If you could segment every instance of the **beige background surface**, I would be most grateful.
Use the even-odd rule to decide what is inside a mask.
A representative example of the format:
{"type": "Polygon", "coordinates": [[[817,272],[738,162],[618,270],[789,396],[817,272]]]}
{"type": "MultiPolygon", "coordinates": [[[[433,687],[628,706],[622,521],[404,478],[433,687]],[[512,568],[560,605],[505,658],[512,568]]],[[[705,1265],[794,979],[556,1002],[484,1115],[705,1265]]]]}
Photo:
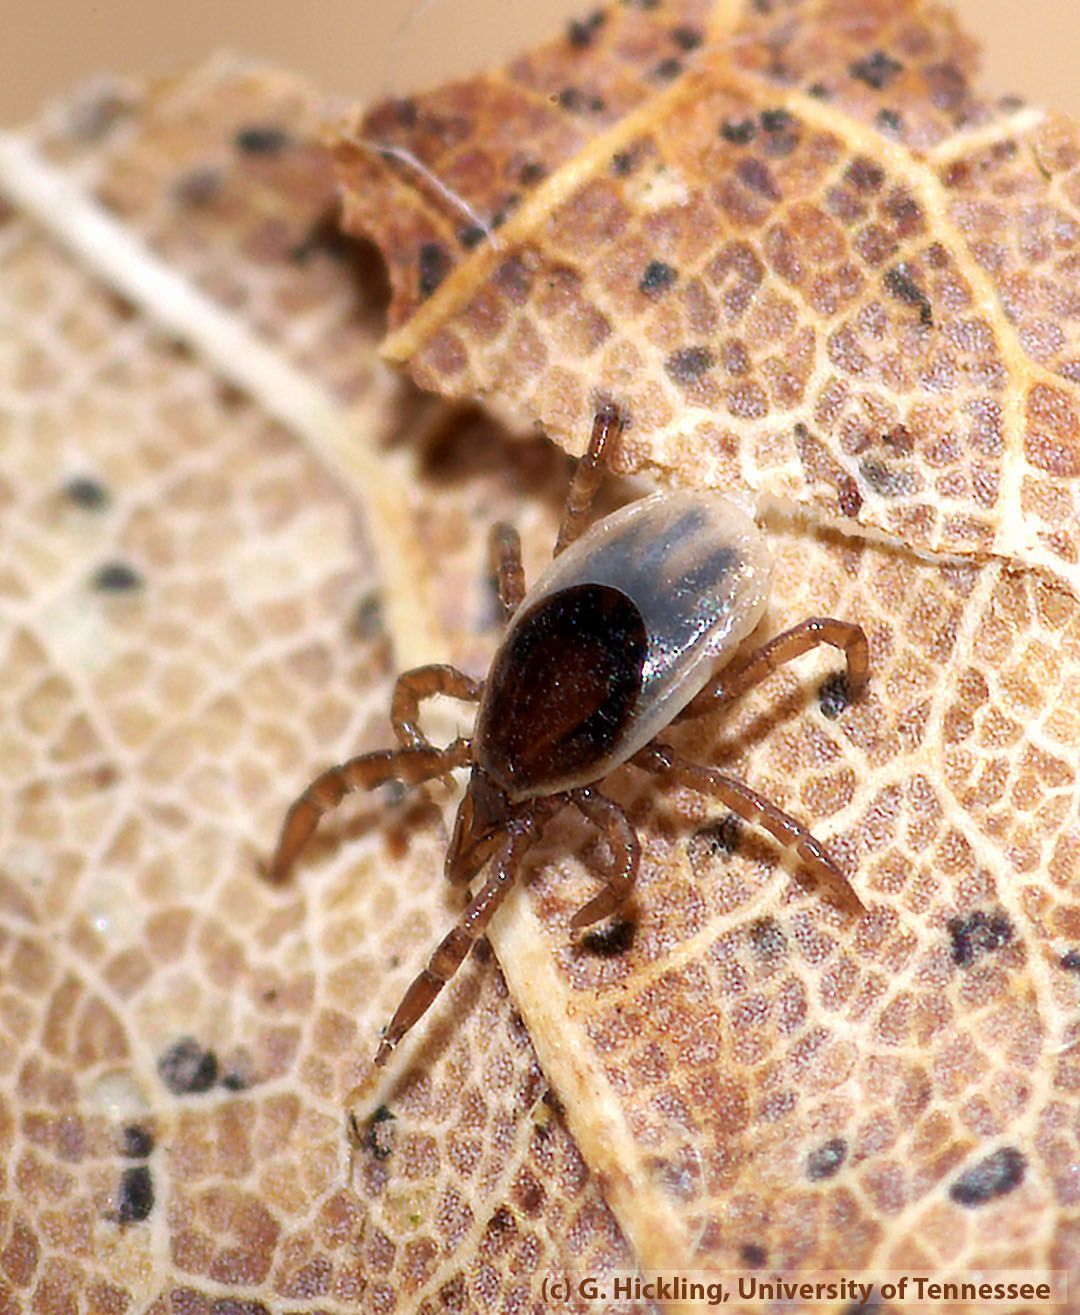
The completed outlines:
{"type": "MultiPolygon", "coordinates": [[[[351,98],[424,85],[483,66],[499,54],[551,34],[569,16],[594,8],[590,0],[186,0],[0,0],[0,29],[4,34],[4,59],[0,79],[0,124],[32,116],[42,101],[88,75],[104,70],[137,74],[177,70],[224,46],[258,55],[313,76],[322,86],[351,98]],[[408,31],[399,30],[410,13],[414,21],[408,31]]],[[[995,87],[1080,113],[1080,4],[1075,0],[1042,0],[1036,7],[1016,0],[958,0],[957,7],[969,29],[985,43],[987,71],[995,87]]]]}

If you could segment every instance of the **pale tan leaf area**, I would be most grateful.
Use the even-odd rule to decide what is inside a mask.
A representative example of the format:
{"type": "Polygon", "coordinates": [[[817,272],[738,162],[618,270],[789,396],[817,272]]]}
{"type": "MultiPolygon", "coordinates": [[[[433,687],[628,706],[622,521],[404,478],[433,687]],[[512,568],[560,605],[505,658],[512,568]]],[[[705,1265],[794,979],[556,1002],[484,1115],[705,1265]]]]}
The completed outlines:
{"type": "MultiPolygon", "coordinates": [[[[166,86],[92,88],[0,150],[0,393],[3,415],[0,479],[0,1311],[169,1313],[544,1311],[543,1279],[655,1268],[735,1272],[1014,1268],[1080,1269],[1078,1108],[1080,615],[1076,606],[1080,448],[1075,128],[1063,120],[977,92],[971,47],[936,5],[762,3],[618,5],[500,73],[375,110],[334,145],[351,228],[377,240],[391,275],[388,352],[427,390],[506,405],[580,452],[597,395],[614,394],[632,419],[619,469],[665,482],[721,486],[755,505],[778,562],[762,636],[813,613],[860,621],[871,639],[872,685],[859,704],[839,707],[822,652],[778,673],[723,718],[671,733],[682,751],[740,774],[825,839],[867,906],[862,917],[830,897],[769,840],[699,796],[622,771],[609,784],[639,828],[645,853],[637,895],[613,926],[583,937],[569,919],[595,886],[584,827],[556,821],[483,945],[377,1078],[370,1070],[381,1027],[461,901],[439,876],[453,794],[443,786],[349,801],[278,888],[264,867],[286,804],[322,766],[391,740],[385,708],[396,668],[448,659],[481,676],[498,638],[484,532],[496,515],[520,525],[532,576],[550,552],[568,463],[544,438],[511,436],[484,415],[433,403],[377,358],[385,278],[372,250],[337,235],[333,160],[318,140],[331,108],[292,79],[225,60],[166,86]],[[341,1102],[362,1081],[360,1146],[350,1163],[341,1102]]],[[[468,710],[437,706],[429,723],[441,735],[467,724],[468,710]]],[[[646,1311],[649,1303],[574,1300],[565,1309],[646,1311]]]]}

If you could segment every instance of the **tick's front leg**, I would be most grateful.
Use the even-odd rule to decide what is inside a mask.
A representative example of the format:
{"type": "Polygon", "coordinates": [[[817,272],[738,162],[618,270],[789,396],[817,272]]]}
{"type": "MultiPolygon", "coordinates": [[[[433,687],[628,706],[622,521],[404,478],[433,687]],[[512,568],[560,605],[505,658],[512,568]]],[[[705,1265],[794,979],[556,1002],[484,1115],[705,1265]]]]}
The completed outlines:
{"type": "Polygon", "coordinates": [[[492,526],[489,542],[489,550],[492,572],[495,578],[504,614],[504,620],[509,620],[525,595],[525,579],[521,556],[520,536],[515,528],[504,522],[498,522],[492,526]]]}
{"type": "Polygon", "coordinates": [[[375,751],[352,759],[323,773],[313,781],[288,810],[270,867],[270,879],[276,882],[284,880],[302,848],[316,828],[321,817],[336,806],[347,793],[359,790],[370,790],[393,779],[412,786],[445,774],[471,761],[471,746],[469,740],[457,739],[444,749],[425,747],[375,751]]]}
{"type": "Polygon", "coordinates": [[[448,664],[432,664],[412,669],[400,675],[396,681],[391,703],[391,721],[396,738],[403,747],[418,748],[431,748],[430,743],[418,726],[419,703],[436,695],[442,695],[468,702],[479,702],[484,685],[448,664]]]}
{"type": "Polygon", "coordinates": [[[599,407],[595,415],[590,444],[575,470],[567,496],[554,553],[556,557],[571,543],[578,538],[586,526],[593,502],[605,475],[613,446],[624,428],[625,418],[622,412],[615,404],[608,402],[599,407]]]}

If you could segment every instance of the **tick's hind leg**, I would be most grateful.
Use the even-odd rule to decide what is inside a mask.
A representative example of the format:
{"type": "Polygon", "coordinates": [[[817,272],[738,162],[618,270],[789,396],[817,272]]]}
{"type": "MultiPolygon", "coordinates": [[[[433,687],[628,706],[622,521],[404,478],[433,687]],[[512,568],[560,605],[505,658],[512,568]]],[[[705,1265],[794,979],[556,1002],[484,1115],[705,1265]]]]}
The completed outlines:
{"type": "Polygon", "coordinates": [[[794,850],[805,865],[829,885],[840,890],[864,912],[864,907],[855,889],[821,843],[801,824],[740,781],[716,770],[693,763],[679,757],[667,745],[655,743],[638,752],[631,760],[636,766],[718,799],[747,822],[759,825],[785,846],[794,850]]]}
{"type": "Polygon", "coordinates": [[[743,660],[723,668],[713,679],[682,711],[676,720],[700,716],[720,708],[765,679],[775,670],[822,643],[842,650],[846,659],[846,700],[856,702],[866,686],[869,674],[868,644],[865,632],[856,624],[829,618],[816,617],[808,619],[776,636],[743,660]]]}
{"type": "Polygon", "coordinates": [[[525,579],[521,556],[520,536],[514,527],[504,522],[499,522],[492,525],[489,541],[491,570],[496,582],[505,620],[510,618],[525,595],[525,579]]]}
{"type": "Polygon", "coordinates": [[[315,829],[322,815],[337,806],[345,794],[358,790],[369,790],[394,779],[410,786],[432,779],[471,762],[471,748],[469,740],[457,739],[444,749],[425,747],[375,751],[352,759],[321,774],[291,806],[286,816],[270,869],[271,880],[278,881],[285,879],[298,854],[315,829]]]}
{"type": "Polygon", "coordinates": [[[451,666],[444,664],[433,664],[412,669],[400,675],[395,684],[391,704],[391,720],[395,736],[404,748],[431,748],[430,743],[418,727],[419,702],[436,695],[443,695],[469,702],[477,702],[481,697],[483,684],[451,666]]]}
{"type": "Polygon", "coordinates": [[[580,787],[569,792],[569,799],[588,821],[600,831],[611,852],[611,860],[605,871],[607,882],[604,889],[574,914],[570,926],[577,928],[588,926],[616,911],[628,898],[637,875],[640,861],[640,844],[635,830],[621,807],[592,787],[580,787]]]}
{"type": "Polygon", "coordinates": [[[470,948],[484,932],[511,886],[526,850],[535,839],[539,828],[531,818],[515,824],[494,859],[487,880],[465,910],[456,926],[446,935],[432,954],[426,966],[411,983],[385,1031],[374,1061],[376,1065],[384,1065],[399,1042],[429,1008],[463,962],[470,948]]]}
{"type": "Polygon", "coordinates": [[[595,415],[590,445],[575,469],[565,504],[554,552],[556,557],[582,533],[587,523],[592,504],[603,480],[611,450],[621,433],[626,420],[618,407],[609,402],[600,406],[595,415]]]}

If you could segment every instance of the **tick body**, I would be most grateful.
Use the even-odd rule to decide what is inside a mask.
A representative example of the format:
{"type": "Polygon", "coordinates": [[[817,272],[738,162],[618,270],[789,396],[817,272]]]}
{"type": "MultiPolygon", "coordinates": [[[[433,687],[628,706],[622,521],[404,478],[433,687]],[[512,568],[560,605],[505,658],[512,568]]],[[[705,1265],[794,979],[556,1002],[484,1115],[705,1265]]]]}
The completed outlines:
{"type": "Polygon", "coordinates": [[[701,690],[718,665],[758,625],[766,600],[772,563],[759,530],[741,509],[717,493],[679,492],[652,495],[601,520],[559,556],[533,586],[510,621],[485,686],[473,739],[476,762],[514,802],[593,784],[648,743],[701,690]]]}
{"type": "Polygon", "coordinates": [[[610,450],[622,427],[622,415],[610,404],[597,412],[590,446],[571,483],[552,564],[526,594],[517,534],[504,524],[492,531],[492,560],[508,624],[485,683],[443,665],[418,668],[398,678],[390,710],[399,748],[361,755],[320,775],[289,809],[272,864],[271,876],[282,880],[321,816],[351,790],[373,788],[392,779],[414,785],[468,765],[472,770],[455,822],[444,869],[450,882],[468,882],[489,862],[487,879],[412,984],[387,1027],[374,1062],[384,1064],[399,1041],[427,1010],[502,902],[527,850],[556,811],[573,806],[604,835],[603,888],[572,918],[573,927],[584,927],[618,910],[632,889],[640,858],[639,840],[623,810],[596,787],[605,775],[627,763],[711,795],[791,848],[816,875],[855,894],[822,845],[799,823],[735,778],[682,758],[655,737],[671,723],[719,709],[784,663],[823,642],[844,652],[846,702],[859,698],[870,671],[866,637],[860,626],[830,618],[811,618],[737,660],[731,656],[758,624],[767,601],[771,564],[762,532],[738,506],[716,493],[656,493],[585,528],[610,450]],[[426,740],[418,724],[419,703],[435,693],[479,703],[474,735],[438,749],[426,740]]]}

